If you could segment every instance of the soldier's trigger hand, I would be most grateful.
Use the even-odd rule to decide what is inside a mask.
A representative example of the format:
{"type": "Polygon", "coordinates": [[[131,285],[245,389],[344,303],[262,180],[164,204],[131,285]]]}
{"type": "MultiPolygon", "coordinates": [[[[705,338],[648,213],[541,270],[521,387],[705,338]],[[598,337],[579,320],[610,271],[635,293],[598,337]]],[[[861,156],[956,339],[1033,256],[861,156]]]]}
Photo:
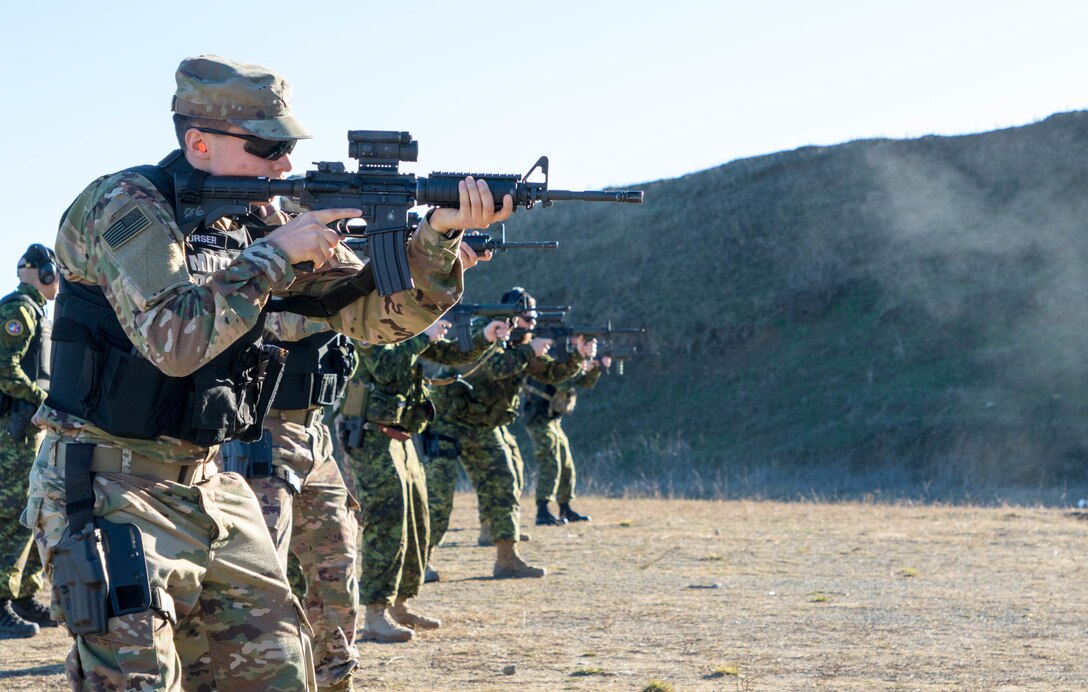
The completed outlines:
{"type": "Polygon", "coordinates": [[[459,209],[439,208],[430,216],[430,224],[437,231],[443,233],[456,229],[485,229],[491,224],[506,220],[513,212],[513,199],[509,194],[504,195],[502,208],[497,212],[494,207],[494,198],[485,180],[476,180],[469,176],[458,183],[459,197],[459,209]]]}
{"type": "Polygon", "coordinates": [[[270,233],[265,240],[279,248],[293,265],[310,262],[316,267],[324,265],[333,255],[340,238],[336,231],[328,228],[328,224],[343,219],[361,217],[361,210],[340,208],[319,210],[303,213],[270,233]]]}

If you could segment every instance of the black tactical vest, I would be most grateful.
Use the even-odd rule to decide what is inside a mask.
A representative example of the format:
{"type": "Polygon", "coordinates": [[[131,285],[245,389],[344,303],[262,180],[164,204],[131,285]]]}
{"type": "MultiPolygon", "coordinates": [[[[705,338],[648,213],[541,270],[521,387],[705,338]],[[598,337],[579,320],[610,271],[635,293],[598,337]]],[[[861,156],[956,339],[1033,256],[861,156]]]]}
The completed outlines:
{"type": "MultiPolygon", "coordinates": [[[[112,435],[137,439],[152,439],[166,435],[207,447],[232,439],[255,440],[261,436],[262,424],[283,367],[284,351],[262,343],[264,314],[251,330],[191,375],[170,378],[135,350],[100,287],[67,282],[61,278],[52,337],[52,386],[46,404],[55,409],[81,417],[112,435]]],[[[190,274],[211,273],[224,267],[249,244],[248,233],[221,233],[202,226],[188,237],[185,249],[190,274]]],[[[192,169],[178,151],[156,166],[132,168],[149,179],[168,200],[175,200],[172,173],[192,173],[192,169]]]]}
{"type": "Polygon", "coordinates": [[[355,350],[350,338],[335,332],[320,332],[296,342],[269,341],[274,345],[285,349],[288,353],[283,375],[273,401],[273,407],[282,410],[295,410],[334,404],[342,395],[356,364],[355,350]]]}

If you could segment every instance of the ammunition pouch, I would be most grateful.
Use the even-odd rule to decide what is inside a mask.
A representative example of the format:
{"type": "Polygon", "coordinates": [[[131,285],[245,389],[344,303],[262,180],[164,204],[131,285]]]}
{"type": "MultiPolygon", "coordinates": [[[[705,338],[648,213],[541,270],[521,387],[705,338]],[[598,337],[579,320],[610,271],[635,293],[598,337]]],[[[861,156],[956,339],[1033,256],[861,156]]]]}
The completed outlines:
{"type": "Polygon", "coordinates": [[[321,332],[295,342],[271,342],[287,351],[284,373],[274,400],[274,408],[286,410],[306,409],[316,406],[329,406],[335,404],[343,394],[356,363],[355,348],[348,337],[332,332],[321,332]]]}
{"type": "Polygon", "coordinates": [[[352,450],[361,448],[362,444],[362,436],[365,425],[365,420],[361,417],[353,417],[351,418],[342,418],[339,424],[339,433],[341,441],[345,449],[352,450]]]}
{"type": "Polygon", "coordinates": [[[222,471],[238,473],[247,479],[256,479],[277,477],[284,481],[297,495],[302,490],[302,479],[290,469],[273,463],[272,436],[266,431],[261,438],[253,442],[232,441],[225,444],[219,449],[223,463],[222,471]]]}

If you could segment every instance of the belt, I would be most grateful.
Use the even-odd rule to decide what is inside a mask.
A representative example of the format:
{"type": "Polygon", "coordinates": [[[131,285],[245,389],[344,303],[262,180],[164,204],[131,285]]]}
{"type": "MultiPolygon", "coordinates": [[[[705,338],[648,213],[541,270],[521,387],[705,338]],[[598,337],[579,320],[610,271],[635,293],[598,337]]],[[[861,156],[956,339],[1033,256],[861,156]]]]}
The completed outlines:
{"type": "Polygon", "coordinates": [[[298,424],[306,427],[310,427],[316,423],[322,415],[323,409],[320,407],[309,409],[296,409],[292,410],[270,409],[266,417],[275,418],[287,422],[298,424]]]}
{"type": "MultiPolygon", "coordinates": [[[[170,481],[184,485],[191,486],[208,478],[218,471],[214,462],[178,463],[157,461],[123,448],[96,446],[93,451],[91,463],[91,472],[126,474],[156,481],[170,481]]],[[[57,455],[59,464],[63,462],[67,445],[63,442],[58,445],[57,455]]]]}

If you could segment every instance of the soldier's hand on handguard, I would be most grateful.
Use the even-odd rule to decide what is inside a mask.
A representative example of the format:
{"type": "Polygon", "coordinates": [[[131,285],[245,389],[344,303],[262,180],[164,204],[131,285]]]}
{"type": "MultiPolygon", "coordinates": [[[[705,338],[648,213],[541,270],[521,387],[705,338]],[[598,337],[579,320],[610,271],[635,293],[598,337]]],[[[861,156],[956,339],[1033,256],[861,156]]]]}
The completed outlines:
{"type": "Polygon", "coordinates": [[[535,337],[531,340],[530,345],[537,357],[542,357],[546,355],[553,342],[549,339],[539,337],[535,337]]]}
{"type": "Polygon", "coordinates": [[[490,224],[503,221],[510,217],[513,212],[513,198],[508,194],[504,196],[502,208],[498,211],[495,210],[493,196],[485,180],[476,180],[470,176],[458,183],[460,207],[458,209],[442,208],[436,209],[429,218],[430,225],[437,231],[445,233],[455,229],[486,229],[490,224]]]}
{"type": "Polygon", "coordinates": [[[482,254],[476,253],[469,245],[462,243],[459,247],[460,252],[464,269],[468,269],[474,266],[479,262],[490,261],[492,257],[492,250],[487,250],[482,254]]]}
{"type": "Polygon", "coordinates": [[[327,224],[343,219],[361,217],[361,210],[341,208],[319,210],[302,213],[268,234],[265,239],[284,252],[292,265],[304,262],[312,262],[315,268],[322,266],[333,256],[335,248],[340,241],[340,235],[335,230],[328,228],[327,224]]]}
{"type": "Polygon", "coordinates": [[[497,341],[506,342],[509,338],[510,326],[508,322],[504,320],[494,320],[485,327],[484,335],[489,343],[493,343],[497,341]]]}
{"type": "Polygon", "coordinates": [[[595,338],[589,338],[587,339],[580,335],[572,338],[572,343],[576,346],[578,350],[586,359],[591,360],[596,357],[598,343],[595,338]]]}
{"type": "Polygon", "coordinates": [[[451,326],[448,321],[440,319],[425,330],[423,334],[426,334],[430,341],[434,342],[443,339],[451,326]]]}

